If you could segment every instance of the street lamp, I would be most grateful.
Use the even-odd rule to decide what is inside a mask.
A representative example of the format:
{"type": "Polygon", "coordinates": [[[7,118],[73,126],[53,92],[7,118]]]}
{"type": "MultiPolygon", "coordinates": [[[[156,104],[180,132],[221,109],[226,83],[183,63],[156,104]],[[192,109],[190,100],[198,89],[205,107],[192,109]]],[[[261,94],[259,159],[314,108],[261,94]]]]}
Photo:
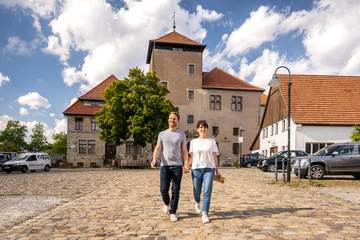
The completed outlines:
{"type": "Polygon", "coordinates": [[[269,81],[269,86],[276,88],[280,86],[280,82],[276,74],[277,71],[281,68],[287,69],[288,73],[288,118],[288,125],[287,129],[288,135],[288,150],[287,169],[287,183],[290,183],[291,173],[290,159],[291,155],[290,148],[290,129],[291,109],[291,86],[292,84],[291,79],[291,75],[290,71],[287,67],[283,66],[278,66],[280,67],[277,67],[270,82],[269,81]]]}

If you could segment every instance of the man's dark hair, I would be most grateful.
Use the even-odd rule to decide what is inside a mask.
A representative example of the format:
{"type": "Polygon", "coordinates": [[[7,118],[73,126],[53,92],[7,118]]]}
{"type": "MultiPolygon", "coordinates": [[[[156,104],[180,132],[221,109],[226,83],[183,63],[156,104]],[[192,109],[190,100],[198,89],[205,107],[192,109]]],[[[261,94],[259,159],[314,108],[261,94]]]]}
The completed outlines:
{"type": "Polygon", "coordinates": [[[172,114],[176,115],[178,120],[180,120],[180,116],[178,112],[171,112],[170,111],[169,116],[172,114]]]}
{"type": "Polygon", "coordinates": [[[202,126],[206,128],[208,128],[208,124],[207,124],[206,120],[199,120],[197,123],[196,128],[200,128],[198,127],[202,126]]]}

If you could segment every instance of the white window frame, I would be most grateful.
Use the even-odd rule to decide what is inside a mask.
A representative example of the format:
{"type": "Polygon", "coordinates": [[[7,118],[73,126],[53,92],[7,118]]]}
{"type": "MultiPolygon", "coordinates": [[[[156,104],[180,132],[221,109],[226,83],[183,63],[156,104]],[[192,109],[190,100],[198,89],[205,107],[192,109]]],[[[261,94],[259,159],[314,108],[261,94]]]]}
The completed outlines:
{"type": "Polygon", "coordinates": [[[161,81],[161,84],[163,84],[164,87],[164,84],[163,83],[166,83],[167,87],[165,88],[169,89],[169,81],[161,81]]]}
{"type": "Polygon", "coordinates": [[[195,93],[194,89],[187,89],[187,96],[186,96],[188,100],[189,100],[193,101],[195,97],[195,93]],[[189,92],[192,91],[193,93],[193,98],[189,98],[189,92]]]}

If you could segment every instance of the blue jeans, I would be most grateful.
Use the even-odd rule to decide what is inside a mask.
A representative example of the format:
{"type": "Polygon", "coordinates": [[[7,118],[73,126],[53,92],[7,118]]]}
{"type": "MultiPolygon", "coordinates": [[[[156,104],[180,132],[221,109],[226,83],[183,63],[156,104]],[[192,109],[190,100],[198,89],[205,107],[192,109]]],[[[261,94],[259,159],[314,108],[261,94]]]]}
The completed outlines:
{"type": "Polygon", "coordinates": [[[178,206],[180,191],[182,175],[182,166],[161,166],[160,169],[160,190],[164,204],[166,205],[170,205],[169,213],[171,214],[175,214],[177,210],[178,206]],[[171,189],[172,191],[171,200],[169,194],[170,182],[171,184],[171,189]]]}
{"type": "Polygon", "coordinates": [[[208,214],[210,206],[212,190],[214,177],[215,173],[215,169],[211,168],[202,168],[198,169],[192,169],[192,170],[193,191],[195,200],[198,204],[200,201],[200,197],[202,189],[202,185],[203,187],[203,194],[202,199],[203,197],[202,206],[202,212],[208,214]]]}

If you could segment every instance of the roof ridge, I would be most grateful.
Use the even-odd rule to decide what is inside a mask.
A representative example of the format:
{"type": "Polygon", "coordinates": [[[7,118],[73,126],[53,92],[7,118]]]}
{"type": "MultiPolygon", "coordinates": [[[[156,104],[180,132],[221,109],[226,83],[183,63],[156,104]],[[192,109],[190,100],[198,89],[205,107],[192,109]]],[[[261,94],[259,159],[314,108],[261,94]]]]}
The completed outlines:
{"type": "Polygon", "coordinates": [[[87,99],[85,98],[84,98],[83,97],[93,91],[101,85],[106,81],[110,79],[111,78],[119,79],[113,74],[110,75],[110,76],[106,78],[102,81],[97,84],[97,85],[93,87],[85,93],[78,98],[79,99],[83,98],[84,99],[87,99]]]}
{"type": "Polygon", "coordinates": [[[172,34],[177,34],[181,36],[182,37],[183,37],[188,40],[195,43],[196,44],[198,44],[203,45],[203,44],[188,37],[180,33],[175,31],[172,31],[156,39],[153,40],[155,41],[160,40],[172,34]]]}
{"type": "Polygon", "coordinates": [[[262,89],[258,87],[254,85],[253,85],[246,81],[234,75],[227,72],[220,68],[216,67],[215,68],[217,69],[234,78],[236,79],[234,80],[238,80],[236,81],[242,82],[252,87],[260,89],[262,89]]]}

